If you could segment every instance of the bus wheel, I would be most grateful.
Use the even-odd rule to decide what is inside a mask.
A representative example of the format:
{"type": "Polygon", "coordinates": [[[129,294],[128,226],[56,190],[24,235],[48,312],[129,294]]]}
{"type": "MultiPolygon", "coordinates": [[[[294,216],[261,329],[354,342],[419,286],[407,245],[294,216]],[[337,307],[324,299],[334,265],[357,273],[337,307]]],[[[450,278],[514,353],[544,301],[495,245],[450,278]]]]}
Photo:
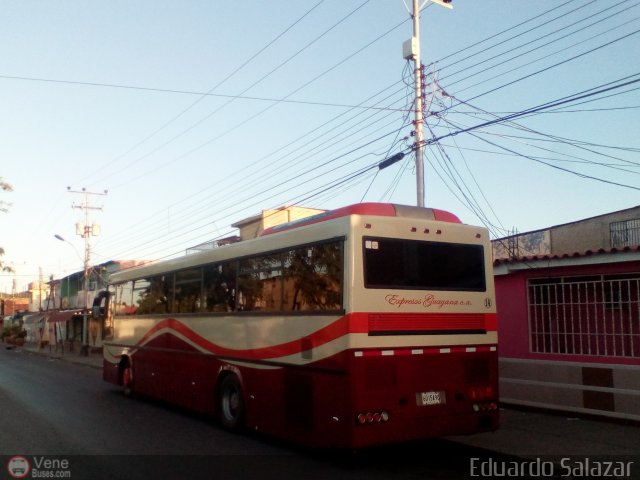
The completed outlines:
{"type": "Polygon", "coordinates": [[[218,416],[221,423],[224,428],[231,431],[238,431],[243,425],[245,408],[242,390],[239,380],[235,375],[231,374],[224,377],[220,385],[220,392],[218,398],[218,416]]]}
{"type": "Polygon", "coordinates": [[[127,397],[133,397],[134,390],[133,389],[133,371],[130,363],[128,361],[124,366],[122,372],[122,376],[123,394],[127,397]]]}

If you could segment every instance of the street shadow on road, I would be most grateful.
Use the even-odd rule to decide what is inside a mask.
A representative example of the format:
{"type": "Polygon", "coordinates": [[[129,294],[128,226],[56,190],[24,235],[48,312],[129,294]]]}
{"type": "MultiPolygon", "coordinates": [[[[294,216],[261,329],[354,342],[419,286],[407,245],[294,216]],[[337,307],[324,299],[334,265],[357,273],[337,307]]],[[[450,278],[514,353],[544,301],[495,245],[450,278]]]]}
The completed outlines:
{"type": "MultiPolygon", "coordinates": [[[[147,397],[136,395],[135,403],[139,402],[147,407],[158,408],[170,414],[193,420],[197,431],[205,433],[213,445],[217,445],[222,453],[203,454],[203,450],[197,451],[195,455],[165,455],[163,460],[153,457],[141,457],[150,465],[156,465],[160,462],[163,466],[158,468],[167,472],[167,459],[172,459],[195,473],[203,469],[220,473],[209,478],[278,478],[298,476],[307,479],[390,479],[401,478],[430,479],[434,478],[449,479],[469,478],[471,459],[497,459],[495,452],[490,452],[443,439],[430,439],[355,450],[321,449],[308,448],[246,429],[239,433],[231,433],[225,430],[214,420],[213,415],[202,415],[147,397]]],[[[126,403],[133,400],[124,397],[122,391],[115,389],[109,392],[118,397],[117,401],[126,403]]]]}

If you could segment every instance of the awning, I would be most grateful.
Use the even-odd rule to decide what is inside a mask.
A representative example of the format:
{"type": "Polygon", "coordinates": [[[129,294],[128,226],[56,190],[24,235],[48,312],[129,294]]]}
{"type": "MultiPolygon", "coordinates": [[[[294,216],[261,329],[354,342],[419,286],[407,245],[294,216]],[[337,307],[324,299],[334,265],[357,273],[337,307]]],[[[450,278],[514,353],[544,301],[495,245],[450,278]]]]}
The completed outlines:
{"type": "Polygon", "coordinates": [[[39,322],[45,317],[45,313],[39,313],[35,314],[30,314],[26,315],[23,317],[23,321],[25,325],[35,325],[39,322]]]}
{"type": "Polygon", "coordinates": [[[80,310],[71,310],[67,311],[60,311],[49,314],[48,321],[49,323],[56,322],[62,322],[70,320],[73,316],[83,316],[83,312],[80,310]]]}

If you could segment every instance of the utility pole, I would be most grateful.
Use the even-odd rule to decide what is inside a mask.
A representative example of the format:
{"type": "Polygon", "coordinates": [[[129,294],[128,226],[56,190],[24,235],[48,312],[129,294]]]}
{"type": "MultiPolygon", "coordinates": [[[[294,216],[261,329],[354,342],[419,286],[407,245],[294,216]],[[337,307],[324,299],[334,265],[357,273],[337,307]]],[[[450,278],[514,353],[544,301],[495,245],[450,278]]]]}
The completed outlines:
{"type": "MultiPolygon", "coordinates": [[[[403,48],[403,57],[408,60],[413,60],[414,66],[415,90],[414,124],[415,128],[415,149],[416,157],[415,161],[416,173],[417,206],[421,207],[425,207],[424,153],[423,114],[424,97],[423,94],[423,79],[424,75],[423,68],[421,61],[420,40],[420,13],[421,7],[418,0],[413,0],[413,9],[411,15],[413,22],[413,34],[411,39],[404,43],[403,48]]],[[[422,7],[429,1],[438,4],[447,8],[452,9],[451,0],[424,0],[422,7]]]]}
{"type": "Polygon", "coordinates": [[[415,110],[414,114],[416,146],[416,160],[417,206],[421,207],[425,207],[425,194],[423,148],[424,148],[423,127],[423,102],[422,87],[423,71],[421,62],[420,47],[420,13],[419,0],[413,0],[413,36],[416,40],[413,60],[414,62],[415,88],[415,110]]]}
{"type": "Polygon", "coordinates": [[[43,279],[43,271],[41,265],[39,268],[39,283],[38,287],[39,291],[39,312],[42,312],[43,308],[42,297],[43,293],[42,289],[43,279]]]}
{"type": "Polygon", "coordinates": [[[83,282],[84,298],[83,326],[82,339],[82,352],[88,355],[88,333],[89,289],[90,242],[90,237],[99,235],[100,229],[98,225],[89,223],[89,213],[93,210],[102,210],[102,207],[98,207],[92,206],[90,202],[91,196],[102,196],[107,195],[108,191],[98,192],[90,192],[83,188],[79,191],[73,190],[67,186],[67,192],[83,195],[83,203],[78,205],[74,203],[72,208],[83,210],[84,214],[84,222],[78,222],[76,225],[76,234],[81,236],[84,240],[85,245],[83,282]]]}

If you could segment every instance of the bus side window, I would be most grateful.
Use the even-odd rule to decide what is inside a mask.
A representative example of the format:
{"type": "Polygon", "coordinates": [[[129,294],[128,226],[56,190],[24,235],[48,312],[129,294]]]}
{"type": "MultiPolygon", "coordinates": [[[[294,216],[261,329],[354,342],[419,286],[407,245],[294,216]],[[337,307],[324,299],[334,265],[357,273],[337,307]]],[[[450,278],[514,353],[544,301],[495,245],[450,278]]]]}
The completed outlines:
{"type": "Polygon", "coordinates": [[[134,287],[134,301],[137,305],[136,314],[170,313],[172,311],[173,299],[173,274],[167,274],[154,277],[147,279],[136,280],[134,287]]]}
{"type": "Polygon", "coordinates": [[[202,269],[198,267],[187,270],[178,271],[175,275],[174,305],[173,309],[173,313],[192,313],[201,311],[202,303],[202,269]]]}
{"type": "Polygon", "coordinates": [[[236,262],[228,262],[228,263],[208,265],[204,267],[203,278],[204,306],[204,310],[208,312],[230,312],[235,310],[235,303],[236,289],[235,285],[236,279],[236,262]]]}
{"type": "Polygon", "coordinates": [[[293,310],[310,311],[338,309],[342,308],[342,283],[343,271],[342,246],[341,242],[333,242],[325,244],[309,246],[287,252],[285,262],[284,305],[286,310],[293,310]]]}
{"type": "Polygon", "coordinates": [[[239,265],[238,286],[239,296],[236,309],[246,311],[280,311],[282,307],[282,254],[271,254],[240,260],[239,265]]]}
{"type": "Polygon", "coordinates": [[[134,281],[129,281],[114,286],[109,303],[111,304],[115,315],[130,315],[134,313],[136,308],[133,302],[133,291],[134,281]]]}

